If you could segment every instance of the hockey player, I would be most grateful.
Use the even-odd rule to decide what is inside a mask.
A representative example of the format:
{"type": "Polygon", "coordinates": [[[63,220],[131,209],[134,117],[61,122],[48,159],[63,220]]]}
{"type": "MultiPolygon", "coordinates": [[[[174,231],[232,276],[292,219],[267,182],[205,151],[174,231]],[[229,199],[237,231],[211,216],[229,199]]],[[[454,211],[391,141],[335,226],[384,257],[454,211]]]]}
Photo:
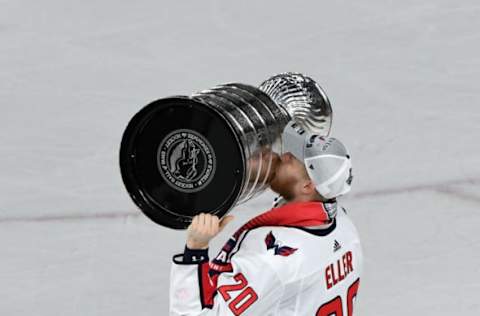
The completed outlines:
{"type": "Polygon", "coordinates": [[[221,315],[304,315],[309,316],[352,315],[359,285],[362,268],[362,253],[357,231],[343,208],[338,206],[335,198],[348,192],[352,181],[350,155],[340,140],[306,133],[291,122],[284,131],[283,139],[288,152],[282,155],[270,188],[282,196],[272,209],[250,220],[234,233],[211,262],[208,256],[208,244],[233,218],[229,215],[220,220],[214,215],[202,213],[194,217],[187,231],[187,240],[184,253],[173,256],[170,290],[170,315],[180,316],[221,315]]]}

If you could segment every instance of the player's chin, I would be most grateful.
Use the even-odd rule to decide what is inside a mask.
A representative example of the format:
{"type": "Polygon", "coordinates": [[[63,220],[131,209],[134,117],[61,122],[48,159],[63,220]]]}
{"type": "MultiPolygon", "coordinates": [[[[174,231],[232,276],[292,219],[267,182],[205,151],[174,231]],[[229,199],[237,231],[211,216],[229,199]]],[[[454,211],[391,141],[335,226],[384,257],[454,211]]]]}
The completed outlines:
{"type": "Polygon", "coordinates": [[[289,199],[291,199],[292,195],[292,193],[289,187],[284,185],[273,184],[275,185],[271,186],[270,185],[271,190],[277,194],[288,200],[289,199]]]}
{"type": "Polygon", "coordinates": [[[270,189],[274,192],[281,195],[284,190],[284,185],[283,185],[281,180],[279,177],[278,172],[272,179],[269,184],[270,184],[270,189]]]}
{"type": "Polygon", "coordinates": [[[272,181],[274,181],[274,180],[276,176],[276,169],[273,169],[267,174],[265,182],[268,184],[266,185],[271,185],[272,181]]]}
{"type": "Polygon", "coordinates": [[[267,176],[266,183],[270,186],[275,185],[275,182],[278,182],[278,177],[279,171],[278,164],[272,166],[267,176]]]}
{"type": "Polygon", "coordinates": [[[276,174],[274,173],[273,173],[268,182],[269,185],[271,190],[277,193],[278,193],[277,190],[278,187],[277,184],[276,174]]]}

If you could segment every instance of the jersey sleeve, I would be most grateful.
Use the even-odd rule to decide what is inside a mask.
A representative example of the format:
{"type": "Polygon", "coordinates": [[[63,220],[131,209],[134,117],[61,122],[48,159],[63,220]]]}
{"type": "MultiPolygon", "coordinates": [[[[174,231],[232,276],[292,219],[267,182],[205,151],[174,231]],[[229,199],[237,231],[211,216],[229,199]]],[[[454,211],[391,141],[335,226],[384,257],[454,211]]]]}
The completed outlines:
{"type": "Polygon", "coordinates": [[[244,316],[253,315],[275,315],[283,290],[283,284],[275,269],[272,268],[264,253],[239,250],[228,265],[221,267],[224,271],[220,273],[209,273],[209,262],[208,255],[202,254],[197,254],[193,256],[180,254],[174,255],[170,278],[170,316],[201,316],[240,315],[244,316]]]}

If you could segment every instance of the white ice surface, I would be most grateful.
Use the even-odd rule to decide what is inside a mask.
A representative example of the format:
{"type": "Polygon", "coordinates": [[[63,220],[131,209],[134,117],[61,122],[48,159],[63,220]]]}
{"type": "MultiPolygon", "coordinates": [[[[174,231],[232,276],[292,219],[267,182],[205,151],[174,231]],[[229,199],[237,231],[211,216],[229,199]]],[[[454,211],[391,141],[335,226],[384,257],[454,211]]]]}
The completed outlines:
{"type": "MultiPolygon", "coordinates": [[[[233,80],[255,85],[275,73],[293,70],[310,74],[327,91],[334,108],[334,134],[351,147],[355,170],[354,191],[344,202],[361,233],[367,264],[360,291],[357,315],[480,315],[480,147],[480,118],[478,84],[480,77],[480,2],[471,0],[381,1],[246,1],[64,1],[0,0],[0,316],[28,315],[167,315],[169,258],[183,248],[185,233],[159,227],[140,214],[123,188],[118,167],[118,148],[123,130],[133,114],[150,101],[170,95],[187,94],[233,80]]],[[[229,233],[249,218],[269,207],[272,195],[268,193],[233,210],[237,218],[211,245],[213,255],[229,233]]]]}

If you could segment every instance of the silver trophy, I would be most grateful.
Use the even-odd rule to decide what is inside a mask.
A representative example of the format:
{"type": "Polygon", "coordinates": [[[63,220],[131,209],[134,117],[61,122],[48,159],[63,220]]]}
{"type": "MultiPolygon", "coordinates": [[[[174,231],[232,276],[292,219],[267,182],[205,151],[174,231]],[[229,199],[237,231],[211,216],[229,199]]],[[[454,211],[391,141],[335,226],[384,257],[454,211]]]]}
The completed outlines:
{"type": "Polygon", "coordinates": [[[239,83],[224,84],[196,93],[190,97],[180,96],[161,99],[150,103],[134,116],[125,130],[120,150],[120,166],[124,183],[135,204],[153,221],[164,226],[177,229],[185,229],[191,221],[192,217],[201,212],[207,212],[222,217],[236,205],[244,202],[264,191],[268,186],[283,149],[281,135],[288,122],[293,120],[304,129],[325,136],[329,134],[332,121],[332,109],[326,94],[313,79],[298,73],[283,73],[270,78],[257,87],[239,83]]]}

